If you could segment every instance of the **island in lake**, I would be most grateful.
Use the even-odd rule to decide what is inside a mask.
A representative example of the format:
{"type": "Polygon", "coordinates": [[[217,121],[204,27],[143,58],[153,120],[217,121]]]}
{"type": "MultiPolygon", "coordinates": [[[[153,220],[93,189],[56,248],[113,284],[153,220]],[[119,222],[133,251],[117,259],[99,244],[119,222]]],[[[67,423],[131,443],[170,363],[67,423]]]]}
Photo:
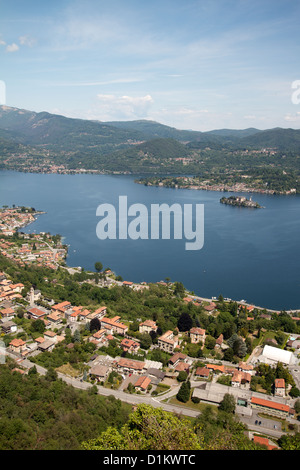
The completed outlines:
{"type": "Polygon", "coordinates": [[[223,196],[219,201],[223,204],[232,205],[242,207],[261,208],[263,208],[257,202],[253,201],[252,202],[252,198],[248,199],[246,197],[240,196],[231,196],[227,198],[223,196]]]}

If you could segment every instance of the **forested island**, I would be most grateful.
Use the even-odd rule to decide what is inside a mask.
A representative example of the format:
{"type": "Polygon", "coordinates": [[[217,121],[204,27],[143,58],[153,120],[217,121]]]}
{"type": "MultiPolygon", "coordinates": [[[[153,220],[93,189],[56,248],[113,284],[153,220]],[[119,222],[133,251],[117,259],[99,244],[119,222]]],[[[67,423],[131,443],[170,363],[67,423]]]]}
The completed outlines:
{"type": "Polygon", "coordinates": [[[252,198],[248,199],[244,197],[238,196],[231,196],[227,198],[223,196],[220,200],[220,203],[228,205],[238,206],[239,207],[258,208],[262,208],[258,202],[252,201],[252,198]]]}

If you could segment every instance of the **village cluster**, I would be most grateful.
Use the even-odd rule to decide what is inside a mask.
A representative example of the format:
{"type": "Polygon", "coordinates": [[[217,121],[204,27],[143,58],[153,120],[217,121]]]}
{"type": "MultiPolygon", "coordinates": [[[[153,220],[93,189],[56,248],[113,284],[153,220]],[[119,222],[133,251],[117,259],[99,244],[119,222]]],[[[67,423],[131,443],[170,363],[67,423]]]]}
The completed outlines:
{"type": "MultiPolygon", "coordinates": [[[[297,363],[296,354],[270,346],[265,346],[259,355],[252,354],[253,361],[241,362],[237,364],[225,363],[211,359],[190,357],[183,352],[186,340],[203,348],[206,342],[207,334],[205,328],[193,327],[188,331],[170,330],[159,334],[157,323],[150,318],[139,322],[138,333],[156,334],[157,341],[147,351],[142,348],[139,339],[130,335],[131,322],[124,320],[119,316],[110,317],[109,310],[105,305],[89,308],[72,304],[68,300],[58,303],[51,299],[44,299],[42,293],[33,287],[24,295],[25,286],[21,283],[14,283],[5,272],[0,272],[0,342],[4,337],[10,336],[5,348],[5,354],[11,355],[20,365],[20,373],[27,373],[21,366],[25,359],[30,359],[45,352],[52,353],[56,346],[65,340],[67,328],[73,333],[85,329],[84,341],[94,345],[93,354],[88,363],[88,375],[79,374],[77,378],[104,386],[112,386],[109,377],[118,375],[118,390],[145,395],[165,396],[169,392],[178,388],[181,381],[188,378],[193,384],[193,399],[208,403],[219,404],[226,392],[235,395],[237,405],[243,408],[242,412],[246,414],[255,408],[281,418],[290,418],[294,416],[293,401],[288,395],[289,388],[283,378],[275,379],[273,397],[251,391],[251,380],[256,374],[255,364],[262,362],[274,364],[279,361],[288,367],[297,363]],[[23,340],[20,324],[17,319],[21,307],[27,321],[42,321],[45,327],[43,333],[23,340]],[[146,359],[150,350],[156,349],[169,356],[167,363],[146,359]],[[113,358],[102,350],[114,341],[123,353],[113,358]],[[217,380],[220,376],[228,378],[225,386],[217,380]],[[90,329],[91,322],[97,320],[99,327],[95,329],[90,329]]],[[[50,235],[44,234],[23,234],[14,241],[5,237],[0,238],[0,253],[22,266],[31,263],[56,269],[64,258],[66,251],[58,239],[54,243],[50,235]]],[[[2,212],[1,230],[4,235],[11,235],[21,226],[32,221],[32,213],[7,211],[2,212]]],[[[181,301],[201,305],[208,315],[218,314],[217,303],[213,300],[206,302],[187,294],[181,301]]],[[[214,350],[216,354],[224,352],[228,347],[221,333],[215,343],[214,350]]],[[[118,282],[130,289],[141,290],[149,287],[146,283],[137,284],[127,281],[118,282]]],[[[300,346],[299,338],[291,336],[288,345],[298,351],[300,346]]],[[[246,311],[250,321],[254,307],[249,305],[239,305],[239,309],[246,311]]],[[[65,347],[73,348],[74,344],[70,343],[65,347]]],[[[162,280],[157,284],[166,284],[162,280]]]]}
{"type": "Polygon", "coordinates": [[[21,266],[33,264],[40,266],[47,267],[55,271],[60,263],[65,259],[67,252],[66,248],[61,243],[61,239],[54,237],[47,233],[31,234],[21,233],[18,235],[20,239],[19,243],[11,241],[5,237],[14,235],[18,229],[31,223],[35,220],[35,216],[40,213],[33,209],[17,207],[2,209],[0,213],[1,217],[0,226],[0,254],[16,262],[21,266]]]}
{"type": "MultiPolygon", "coordinates": [[[[82,306],[73,306],[68,300],[57,304],[50,300],[51,308],[47,309],[35,303],[41,298],[41,292],[31,288],[26,299],[26,319],[43,321],[46,329],[44,333],[34,339],[23,340],[17,337],[18,326],[14,320],[22,296],[23,284],[14,284],[4,273],[0,273],[0,324],[2,335],[13,335],[6,351],[18,360],[28,359],[46,351],[51,353],[57,344],[64,340],[66,328],[80,329],[96,318],[100,321],[100,329],[91,332],[85,339],[95,345],[95,353],[89,363],[88,379],[103,386],[112,372],[116,373],[122,378],[119,389],[125,391],[130,383],[133,391],[144,394],[153,392],[157,386],[159,391],[170,390],[178,384],[177,378],[183,371],[194,382],[204,383],[205,387],[195,387],[192,397],[207,402],[213,401],[213,387],[220,374],[230,377],[230,389],[237,394],[237,402],[243,406],[241,397],[249,394],[247,401],[252,407],[266,410],[271,414],[282,417],[293,416],[294,411],[290,405],[286,403],[286,385],[284,379],[276,379],[274,396],[271,401],[250,392],[251,379],[256,373],[254,365],[243,362],[233,366],[207,361],[201,366],[197,365],[197,359],[192,358],[181,352],[181,346],[185,336],[189,335],[191,343],[205,344],[206,334],[205,329],[194,327],[183,333],[178,331],[176,335],[170,330],[159,336],[156,347],[170,355],[166,367],[160,362],[149,360],[137,360],[131,357],[141,353],[140,342],[134,338],[127,336],[130,324],[122,321],[120,316],[108,317],[106,306],[101,306],[92,311],[82,306]],[[98,349],[109,344],[111,340],[116,340],[124,353],[129,353],[130,357],[111,357],[106,354],[97,354],[98,349]]],[[[139,323],[139,333],[149,333],[157,331],[156,321],[146,320],[139,323]]],[[[216,341],[215,349],[221,349],[227,347],[221,334],[216,341]]],[[[216,309],[216,304],[212,302],[205,307],[211,312],[216,309]]],[[[134,288],[134,283],[123,281],[130,288],[134,288]]],[[[192,300],[188,297],[182,300],[187,302],[192,300]]],[[[224,386],[223,396],[228,387],[224,386]]],[[[67,347],[74,347],[72,343],[67,347]]]]}

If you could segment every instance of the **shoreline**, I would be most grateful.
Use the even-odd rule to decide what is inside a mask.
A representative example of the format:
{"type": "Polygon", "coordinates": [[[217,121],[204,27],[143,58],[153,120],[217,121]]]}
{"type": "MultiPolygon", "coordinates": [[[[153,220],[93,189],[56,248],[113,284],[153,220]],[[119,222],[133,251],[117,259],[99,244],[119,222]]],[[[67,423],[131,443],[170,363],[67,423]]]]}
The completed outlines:
{"type": "MultiPolygon", "coordinates": [[[[244,187],[240,187],[221,185],[216,184],[212,186],[206,185],[169,186],[164,184],[152,184],[154,183],[147,184],[142,180],[135,179],[134,183],[147,186],[162,187],[172,189],[181,189],[203,191],[209,191],[229,193],[253,193],[267,195],[275,195],[294,196],[299,194],[292,187],[290,190],[282,191],[271,190],[260,188],[244,187]]],[[[126,171],[121,172],[117,171],[109,171],[86,169],[67,169],[56,171],[39,171],[38,169],[35,171],[31,168],[25,171],[21,169],[1,168],[0,171],[8,171],[22,173],[57,175],[91,175],[110,176],[130,176],[134,177],[143,175],[140,173],[138,174],[126,171]]],[[[174,175],[167,176],[157,175],[157,178],[168,178],[174,175]]],[[[185,175],[176,176],[176,177],[183,178],[188,178],[191,176],[185,175]]],[[[145,173],[144,178],[154,178],[145,173]]]]}
{"type": "MultiPolygon", "coordinates": [[[[149,186],[169,188],[170,189],[181,189],[201,191],[211,191],[227,193],[253,193],[267,195],[275,195],[294,196],[298,194],[292,187],[290,190],[285,191],[281,191],[271,190],[260,188],[255,188],[243,186],[239,187],[235,186],[220,185],[216,184],[211,186],[209,185],[201,184],[197,185],[193,184],[182,185],[175,184],[173,186],[166,184],[162,181],[155,183],[148,182],[142,179],[138,180],[133,181],[137,184],[141,184],[147,187],[149,186]]],[[[167,179],[168,177],[157,176],[157,179],[167,179]]],[[[180,178],[190,178],[187,176],[180,176],[180,178]]]]}
{"type": "MultiPolygon", "coordinates": [[[[247,306],[252,306],[258,310],[265,310],[272,313],[276,313],[285,312],[289,314],[296,313],[300,312],[300,307],[297,309],[290,309],[288,310],[284,309],[280,309],[274,310],[267,307],[257,306],[252,303],[245,301],[231,299],[227,301],[230,301],[247,306]]],[[[29,221],[21,225],[14,230],[17,232],[22,228],[27,227],[36,221],[38,216],[46,213],[47,212],[38,210],[33,213],[34,220],[29,221]]],[[[191,297],[195,299],[198,299],[203,301],[212,302],[216,300],[216,297],[209,298],[203,297],[197,294],[193,294],[184,286],[186,290],[186,295],[191,297]]],[[[65,264],[64,268],[77,271],[78,267],[71,266],[67,263],[68,253],[68,249],[64,260],[65,264]]],[[[132,284],[140,285],[143,280],[139,282],[135,282],[132,284]]],[[[19,209],[23,206],[19,206],[14,209],[19,209]]],[[[158,283],[162,281],[156,281],[152,283],[158,283]]],[[[2,232],[0,230],[0,237],[2,232]]],[[[13,209],[12,207],[7,209],[13,209]]],[[[63,238],[63,235],[60,236],[63,238]]],[[[0,209],[3,210],[5,209],[0,209]]]]}

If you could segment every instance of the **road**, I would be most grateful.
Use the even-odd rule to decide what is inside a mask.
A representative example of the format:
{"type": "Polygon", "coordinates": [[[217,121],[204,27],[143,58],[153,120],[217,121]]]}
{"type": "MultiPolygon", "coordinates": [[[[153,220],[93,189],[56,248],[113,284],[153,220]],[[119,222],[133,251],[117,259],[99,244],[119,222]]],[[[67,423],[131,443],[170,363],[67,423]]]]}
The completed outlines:
{"type": "MultiPolygon", "coordinates": [[[[160,397],[154,397],[143,395],[130,394],[120,390],[111,390],[97,384],[98,393],[101,395],[106,396],[114,395],[113,396],[123,402],[133,405],[137,405],[143,403],[150,405],[157,408],[161,408],[166,411],[182,415],[196,418],[199,414],[199,410],[195,410],[182,406],[167,403],[164,401],[176,395],[181,385],[179,385],[160,397]]],[[[238,414],[240,421],[247,425],[247,428],[252,431],[262,433],[277,439],[284,433],[281,428],[280,422],[272,419],[263,418],[259,417],[259,411],[253,410],[250,416],[238,414]]],[[[56,374],[64,381],[75,388],[83,390],[87,390],[94,385],[76,378],[69,377],[59,372],[56,374]]],[[[29,369],[34,366],[36,367],[37,371],[40,375],[44,375],[47,373],[47,369],[33,363],[28,359],[19,359],[17,363],[25,368],[29,369]]],[[[198,386],[199,382],[191,381],[191,387],[198,386]]],[[[14,354],[8,354],[15,359],[17,358],[14,354]]]]}
{"type": "MultiPolygon", "coordinates": [[[[155,407],[159,407],[167,411],[192,417],[196,417],[199,415],[199,411],[192,410],[182,406],[176,406],[161,402],[158,398],[148,396],[132,394],[117,390],[111,390],[97,384],[98,394],[105,396],[113,395],[116,398],[122,401],[133,405],[137,405],[141,403],[145,403],[155,407]]],[[[64,381],[75,388],[83,390],[87,390],[92,387],[92,384],[75,378],[70,377],[58,372],[57,375],[64,381]]],[[[33,363],[27,359],[17,361],[19,365],[27,369],[29,369],[34,366],[36,367],[37,371],[40,375],[46,375],[47,369],[33,363]]],[[[167,395],[162,396],[162,400],[177,393],[179,386],[167,395]]],[[[9,354],[15,359],[17,359],[15,355],[9,354]]]]}

